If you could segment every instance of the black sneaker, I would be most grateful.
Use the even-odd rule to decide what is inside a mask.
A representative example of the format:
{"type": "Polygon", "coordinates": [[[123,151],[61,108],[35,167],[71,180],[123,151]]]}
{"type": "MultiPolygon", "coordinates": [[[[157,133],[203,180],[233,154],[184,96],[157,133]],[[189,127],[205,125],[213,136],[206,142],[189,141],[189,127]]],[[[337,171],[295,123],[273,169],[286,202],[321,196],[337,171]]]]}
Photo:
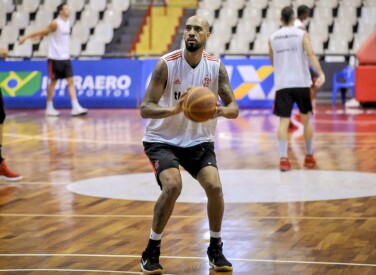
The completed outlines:
{"type": "Polygon", "coordinates": [[[209,245],[207,252],[209,259],[209,265],[216,271],[231,271],[233,270],[232,265],[225,257],[222,252],[223,243],[222,242],[219,246],[211,247],[209,245]]]}
{"type": "Polygon", "coordinates": [[[141,264],[141,268],[144,274],[162,274],[164,273],[163,268],[159,263],[160,249],[161,248],[157,247],[152,249],[147,249],[142,253],[141,264]]]}

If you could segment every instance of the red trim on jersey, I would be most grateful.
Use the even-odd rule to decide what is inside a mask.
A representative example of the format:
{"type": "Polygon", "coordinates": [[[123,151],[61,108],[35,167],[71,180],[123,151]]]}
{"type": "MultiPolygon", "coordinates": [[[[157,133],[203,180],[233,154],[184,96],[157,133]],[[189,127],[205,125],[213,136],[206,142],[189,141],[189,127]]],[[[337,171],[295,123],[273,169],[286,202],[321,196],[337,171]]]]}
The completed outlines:
{"type": "Polygon", "coordinates": [[[182,53],[180,52],[176,52],[178,53],[171,54],[165,57],[166,62],[167,61],[171,61],[182,57],[182,53]]]}
{"type": "Polygon", "coordinates": [[[219,62],[219,58],[216,57],[204,51],[203,54],[204,58],[205,58],[212,61],[219,62]]]}

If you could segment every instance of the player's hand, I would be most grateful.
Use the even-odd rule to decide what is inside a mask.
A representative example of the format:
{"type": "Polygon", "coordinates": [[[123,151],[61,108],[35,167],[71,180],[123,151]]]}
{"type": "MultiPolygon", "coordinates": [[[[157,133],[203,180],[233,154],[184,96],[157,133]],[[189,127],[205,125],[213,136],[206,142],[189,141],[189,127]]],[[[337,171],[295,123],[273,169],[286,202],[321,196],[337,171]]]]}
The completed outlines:
{"type": "Polygon", "coordinates": [[[20,46],[21,45],[26,41],[26,37],[25,36],[21,36],[23,37],[20,37],[18,43],[19,41],[20,46]]]}
{"type": "Polygon", "coordinates": [[[314,86],[318,88],[320,88],[325,82],[325,76],[324,74],[320,74],[316,81],[314,86]]]}
{"type": "Polygon", "coordinates": [[[187,92],[186,92],[184,93],[183,93],[178,102],[173,112],[175,114],[177,114],[183,111],[183,106],[185,99],[187,95],[187,92]]]}
{"type": "Polygon", "coordinates": [[[220,117],[218,116],[223,116],[223,112],[224,113],[222,105],[218,102],[217,102],[215,111],[213,115],[213,118],[220,117]]]}
{"type": "Polygon", "coordinates": [[[4,48],[0,48],[0,57],[4,57],[4,58],[8,56],[8,49],[4,48]]]}

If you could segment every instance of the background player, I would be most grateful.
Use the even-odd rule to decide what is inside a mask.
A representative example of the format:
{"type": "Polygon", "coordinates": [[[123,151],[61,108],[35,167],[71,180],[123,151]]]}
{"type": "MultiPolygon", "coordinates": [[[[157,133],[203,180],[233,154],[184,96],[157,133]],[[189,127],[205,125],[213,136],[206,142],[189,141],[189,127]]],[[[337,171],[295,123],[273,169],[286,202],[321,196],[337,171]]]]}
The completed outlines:
{"type": "Polygon", "coordinates": [[[73,80],[73,71],[70,59],[69,49],[70,37],[70,23],[69,18],[70,12],[67,4],[64,3],[59,5],[57,9],[58,17],[47,26],[39,31],[24,36],[19,39],[19,43],[22,44],[28,39],[39,39],[45,36],[49,35],[48,67],[50,82],[47,94],[47,100],[46,115],[51,116],[59,116],[60,113],[53,107],[53,98],[55,86],[59,79],[66,79],[68,86],[68,90],[72,105],[71,114],[74,116],[85,115],[89,110],[82,108],[78,101],[73,80]]]}
{"type": "MultiPolygon", "coordinates": [[[[4,108],[4,103],[1,88],[0,86],[0,177],[1,177],[9,181],[17,181],[22,179],[21,175],[10,170],[5,163],[5,161],[2,156],[2,151],[3,131],[3,124],[6,117],[5,111],[4,108]]],[[[4,48],[0,48],[0,58],[4,58],[8,56],[8,50],[4,48]]]]}
{"type": "Polygon", "coordinates": [[[294,27],[294,13],[292,7],[284,7],[281,12],[281,20],[283,24],[282,28],[272,34],[269,43],[269,55],[274,68],[274,73],[276,93],[274,108],[273,113],[280,117],[280,123],[278,131],[278,137],[280,148],[280,171],[287,171],[292,168],[287,155],[288,148],[287,139],[288,127],[291,114],[294,103],[297,103],[301,116],[304,127],[304,134],[306,153],[304,166],[312,168],[317,164],[313,156],[313,128],[310,121],[310,115],[312,111],[312,106],[310,94],[311,79],[308,67],[307,57],[312,65],[319,74],[316,85],[321,86],[325,80],[325,76],[317,59],[313,51],[308,33],[298,28],[294,27]]]}

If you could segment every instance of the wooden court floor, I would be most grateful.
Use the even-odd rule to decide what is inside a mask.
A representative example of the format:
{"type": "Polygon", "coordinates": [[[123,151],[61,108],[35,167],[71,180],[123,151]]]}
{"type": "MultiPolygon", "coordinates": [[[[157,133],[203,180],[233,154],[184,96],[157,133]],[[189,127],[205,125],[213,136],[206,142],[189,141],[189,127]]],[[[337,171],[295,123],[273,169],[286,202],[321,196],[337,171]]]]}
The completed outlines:
{"type": "MultiPolygon", "coordinates": [[[[140,274],[139,261],[141,253],[145,247],[150,229],[154,202],[137,199],[117,199],[73,193],[67,187],[83,180],[109,179],[113,176],[152,172],[140,141],[147,121],[140,118],[138,110],[90,110],[88,117],[72,118],[65,109],[59,118],[46,118],[41,110],[8,110],[4,129],[3,153],[9,167],[23,174],[24,179],[16,184],[0,180],[0,274],[140,274]]],[[[307,201],[283,201],[235,202],[227,203],[222,231],[225,255],[235,265],[232,274],[376,274],[376,195],[371,188],[358,191],[365,195],[353,197],[350,193],[339,199],[320,199],[322,194],[316,190],[319,199],[307,201]]],[[[376,186],[376,109],[346,111],[339,107],[318,106],[314,117],[316,157],[319,165],[314,171],[350,172],[352,176],[374,173],[375,177],[370,179],[376,186]]],[[[242,110],[237,120],[219,119],[216,140],[217,159],[220,171],[231,170],[233,182],[241,181],[244,171],[252,170],[278,175],[278,146],[275,133],[278,122],[268,109],[242,110]]],[[[208,226],[205,203],[189,202],[178,202],[163,237],[161,262],[167,274],[220,274],[210,270],[206,256],[208,240],[208,226]]],[[[290,157],[294,171],[312,184],[334,182],[330,177],[307,178],[309,171],[303,168],[304,148],[302,129],[298,128],[290,134],[290,157]]],[[[351,187],[352,181],[336,182],[331,195],[342,192],[341,183],[351,187]]],[[[111,180],[102,180],[98,192],[111,191],[111,180]]],[[[258,199],[259,194],[250,185],[247,191],[258,199]]],[[[138,194],[137,187],[124,192],[138,194]]],[[[141,187],[145,182],[133,183],[141,187]]],[[[303,180],[296,178],[295,183],[303,180]]]]}

